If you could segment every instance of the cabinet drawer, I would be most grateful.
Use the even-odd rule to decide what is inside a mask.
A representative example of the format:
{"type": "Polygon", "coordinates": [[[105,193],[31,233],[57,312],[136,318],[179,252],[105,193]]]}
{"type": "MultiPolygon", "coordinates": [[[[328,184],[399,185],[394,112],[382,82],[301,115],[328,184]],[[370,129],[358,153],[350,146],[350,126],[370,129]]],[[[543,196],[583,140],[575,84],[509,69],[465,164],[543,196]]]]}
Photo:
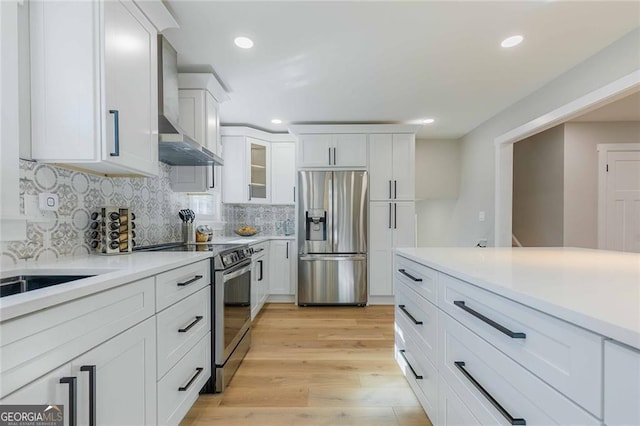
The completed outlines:
{"type": "Polygon", "coordinates": [[[449,386],[442,376],[439,376],[438,385],[439,390],[438,395],[438,420],[440,425],[453,426],[463,426],[480,425],[481,423],[473,414],[469,409],[449,386]]]}
{"type": "Polygon", "coordinates": [[[599,425],[600,421],[575,404],[448,315],[442,314],[439,320],[441,354],[439,372],[481,424],[519,424],[508,422],[507,417],[519,418],[525,420],[527,425],[548,425],[552,424],[573,425],[599,425]]]}
{"type": "Polygon", "coordinates": [[[605,416],[604,423],[609,426],[640,425],[640,387],[640,351],[626,347],[611,341],[606,341],[604,347],[605,368],[604,373],[604,410],[605,416]]]}
{"type": "Polygon", "coordinates": [[[156,276],[156,309],[158,312],[212,283],[210,274],[211,264],[209,259],[171,270],[156,276]]]}
{"type": "Polygon", "coordinates": [[[432,269],[417,263],[398,255],[395,255],[394,268],[394,283],[402,282],[435,305],[437,302],[437,284],[438,272],[432,269]]]}
{"type": "Polygon", "coordinates": [[[433,424],[438,424],[437,412],[438,396],[438,372],[434,365],[436,359],[432,359],[425,355],[425,349],[413,331],[399,329],[396,324],[395,344],[396,348],[395,357],[398,364],[426,413],[433,424]]]}
{"type": "Polygon", "coordinates": [[[439,278],[439,287],[440,307],[445,311],[519,363],[599,418],[602,417],[601,401],[602,395],[602,337],[525,306],[443,274],[439,278]],[[523,333],[523,336],[511,338],[507,332],[523,333]],[[484,320],[464,309],[470,309],[485,317],[484,320]],[[501,326],[507,329],[501,331],[496,328],[501,326]],[[490,325],[487,321],[493,321],[495,326],[490,325]]]}
{"type": "Polygon", "coordinates": [[[158,383],[157,389],[158,399],[158,425],[177,425],[188,411],[196,400],[200,390],[211,375],[211,360],[210,356],[211,340],[211,334],[207,333],[205,337],[198,342],[158,383]]]}
{"type": "Polygon", "coordinates": [[[0,398],[63,364],[154,314],[154,289],[153,278],[147,278],[59,305],[25,316],[2,322],[0,337],[0,375],[0,398]]]}
{"type": "Polygon", "coordinates": [[[157,367],[158,379],[162,376],[199,341],[211,330],[210,301],[211,286],[208,286],[156,315],[157,326],[157,367]]]}
{"type": "Polygon", "coordinates": [[[395,310],[396,326],[412,330],[421,341],[421,346],[424,347],[425,355],[430,359],[435,360],[437,355],[436,351],[437,343],[437,325],[438,309],[432,304],[419,296],[403,283],[399,283],[396,288],[395,305],[395,310]]]}

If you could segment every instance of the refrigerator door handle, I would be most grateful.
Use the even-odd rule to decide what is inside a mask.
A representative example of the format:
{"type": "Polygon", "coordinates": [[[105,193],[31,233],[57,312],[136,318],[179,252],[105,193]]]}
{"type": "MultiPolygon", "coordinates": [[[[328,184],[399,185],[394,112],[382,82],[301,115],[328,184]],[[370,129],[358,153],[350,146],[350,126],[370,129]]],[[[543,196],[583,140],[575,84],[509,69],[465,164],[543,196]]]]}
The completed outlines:
{"type": "Polygon", "coordinates": [[[392,203],[389,203],[389,223],[388,228],[391,229],[392,229],[392,203]]]}
{"type": "Polygon", "coordinates": [[[367,257],[363,254],[361,255],[301,255],[299,258],[300,261],[366,261],[367,257]]]}

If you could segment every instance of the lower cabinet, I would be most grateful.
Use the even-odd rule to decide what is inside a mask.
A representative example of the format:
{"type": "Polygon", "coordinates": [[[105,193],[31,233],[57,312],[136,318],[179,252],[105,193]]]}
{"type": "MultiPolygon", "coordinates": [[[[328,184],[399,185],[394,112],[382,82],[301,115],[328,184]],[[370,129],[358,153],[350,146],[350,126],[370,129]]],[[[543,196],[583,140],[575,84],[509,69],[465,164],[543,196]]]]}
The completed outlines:
{"type": "Polygon", "coordinates": [[[287,296],[291,297],[295,294],[293,274],[295,265],[294,240],[270,240],[269,265],[270,274],[269,281],[269,291],[271,296],[287,296]]]}
{"type": "Polygon", "coordinates": [[[605,424],[609,426],[640,425],[640,380],[640,350],[633,349],[607,340],[604,345],[605,374],[604,381],[604,402],[605,424]]]}
{"type": "Polygon", "coordinates": [[[155,326],[154,319],[150,318],[31,383],[0,400],[0,404],[21,404],[64,405],[65,424],[71,424],[70,419],[75,418],[74,424],[120,425],[156,425],[156,398],[155,375],[156,366],[155,347],[155,326]],[[75,405],[75,413],[68,411],[75,405]]]}
{"type": "Polygon", "coordinates": [[[269,263],[270,255],[270,246],[269,242],[264,242],[252,246],[254,251],[252,258],[251,289],[251,320],[253,320],[261,310],[269,295],[269,272],[271,268],[269,263]]]}

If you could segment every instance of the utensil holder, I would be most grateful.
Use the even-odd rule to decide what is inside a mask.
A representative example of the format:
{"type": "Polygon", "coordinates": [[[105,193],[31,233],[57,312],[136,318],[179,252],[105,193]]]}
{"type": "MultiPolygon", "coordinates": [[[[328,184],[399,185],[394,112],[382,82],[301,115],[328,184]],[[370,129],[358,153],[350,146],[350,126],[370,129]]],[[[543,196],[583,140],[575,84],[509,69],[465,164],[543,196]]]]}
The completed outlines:
{"type": "Polygon", "coordinates": [[[182,223],[182,241],[185,243],[195,243],[195,232],[194,225],[191,223],[182,223]]]}

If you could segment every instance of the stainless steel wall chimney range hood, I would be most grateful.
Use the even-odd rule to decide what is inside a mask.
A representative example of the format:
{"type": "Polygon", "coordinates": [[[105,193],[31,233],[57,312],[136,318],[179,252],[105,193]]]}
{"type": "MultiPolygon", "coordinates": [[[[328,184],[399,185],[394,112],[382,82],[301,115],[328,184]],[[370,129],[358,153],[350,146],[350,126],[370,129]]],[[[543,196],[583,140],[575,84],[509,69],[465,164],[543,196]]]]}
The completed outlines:
{"type": "Polygon", "coordinates": [[[158,101],[159,115],[158,119],[159,139],[159,160],[170,165],[179,166],[204,166],[213,164],[222,166],[224,160],[191,138],[178,126],[179,110],[177,52],[162,35],[158,35],[158,101]]]}

